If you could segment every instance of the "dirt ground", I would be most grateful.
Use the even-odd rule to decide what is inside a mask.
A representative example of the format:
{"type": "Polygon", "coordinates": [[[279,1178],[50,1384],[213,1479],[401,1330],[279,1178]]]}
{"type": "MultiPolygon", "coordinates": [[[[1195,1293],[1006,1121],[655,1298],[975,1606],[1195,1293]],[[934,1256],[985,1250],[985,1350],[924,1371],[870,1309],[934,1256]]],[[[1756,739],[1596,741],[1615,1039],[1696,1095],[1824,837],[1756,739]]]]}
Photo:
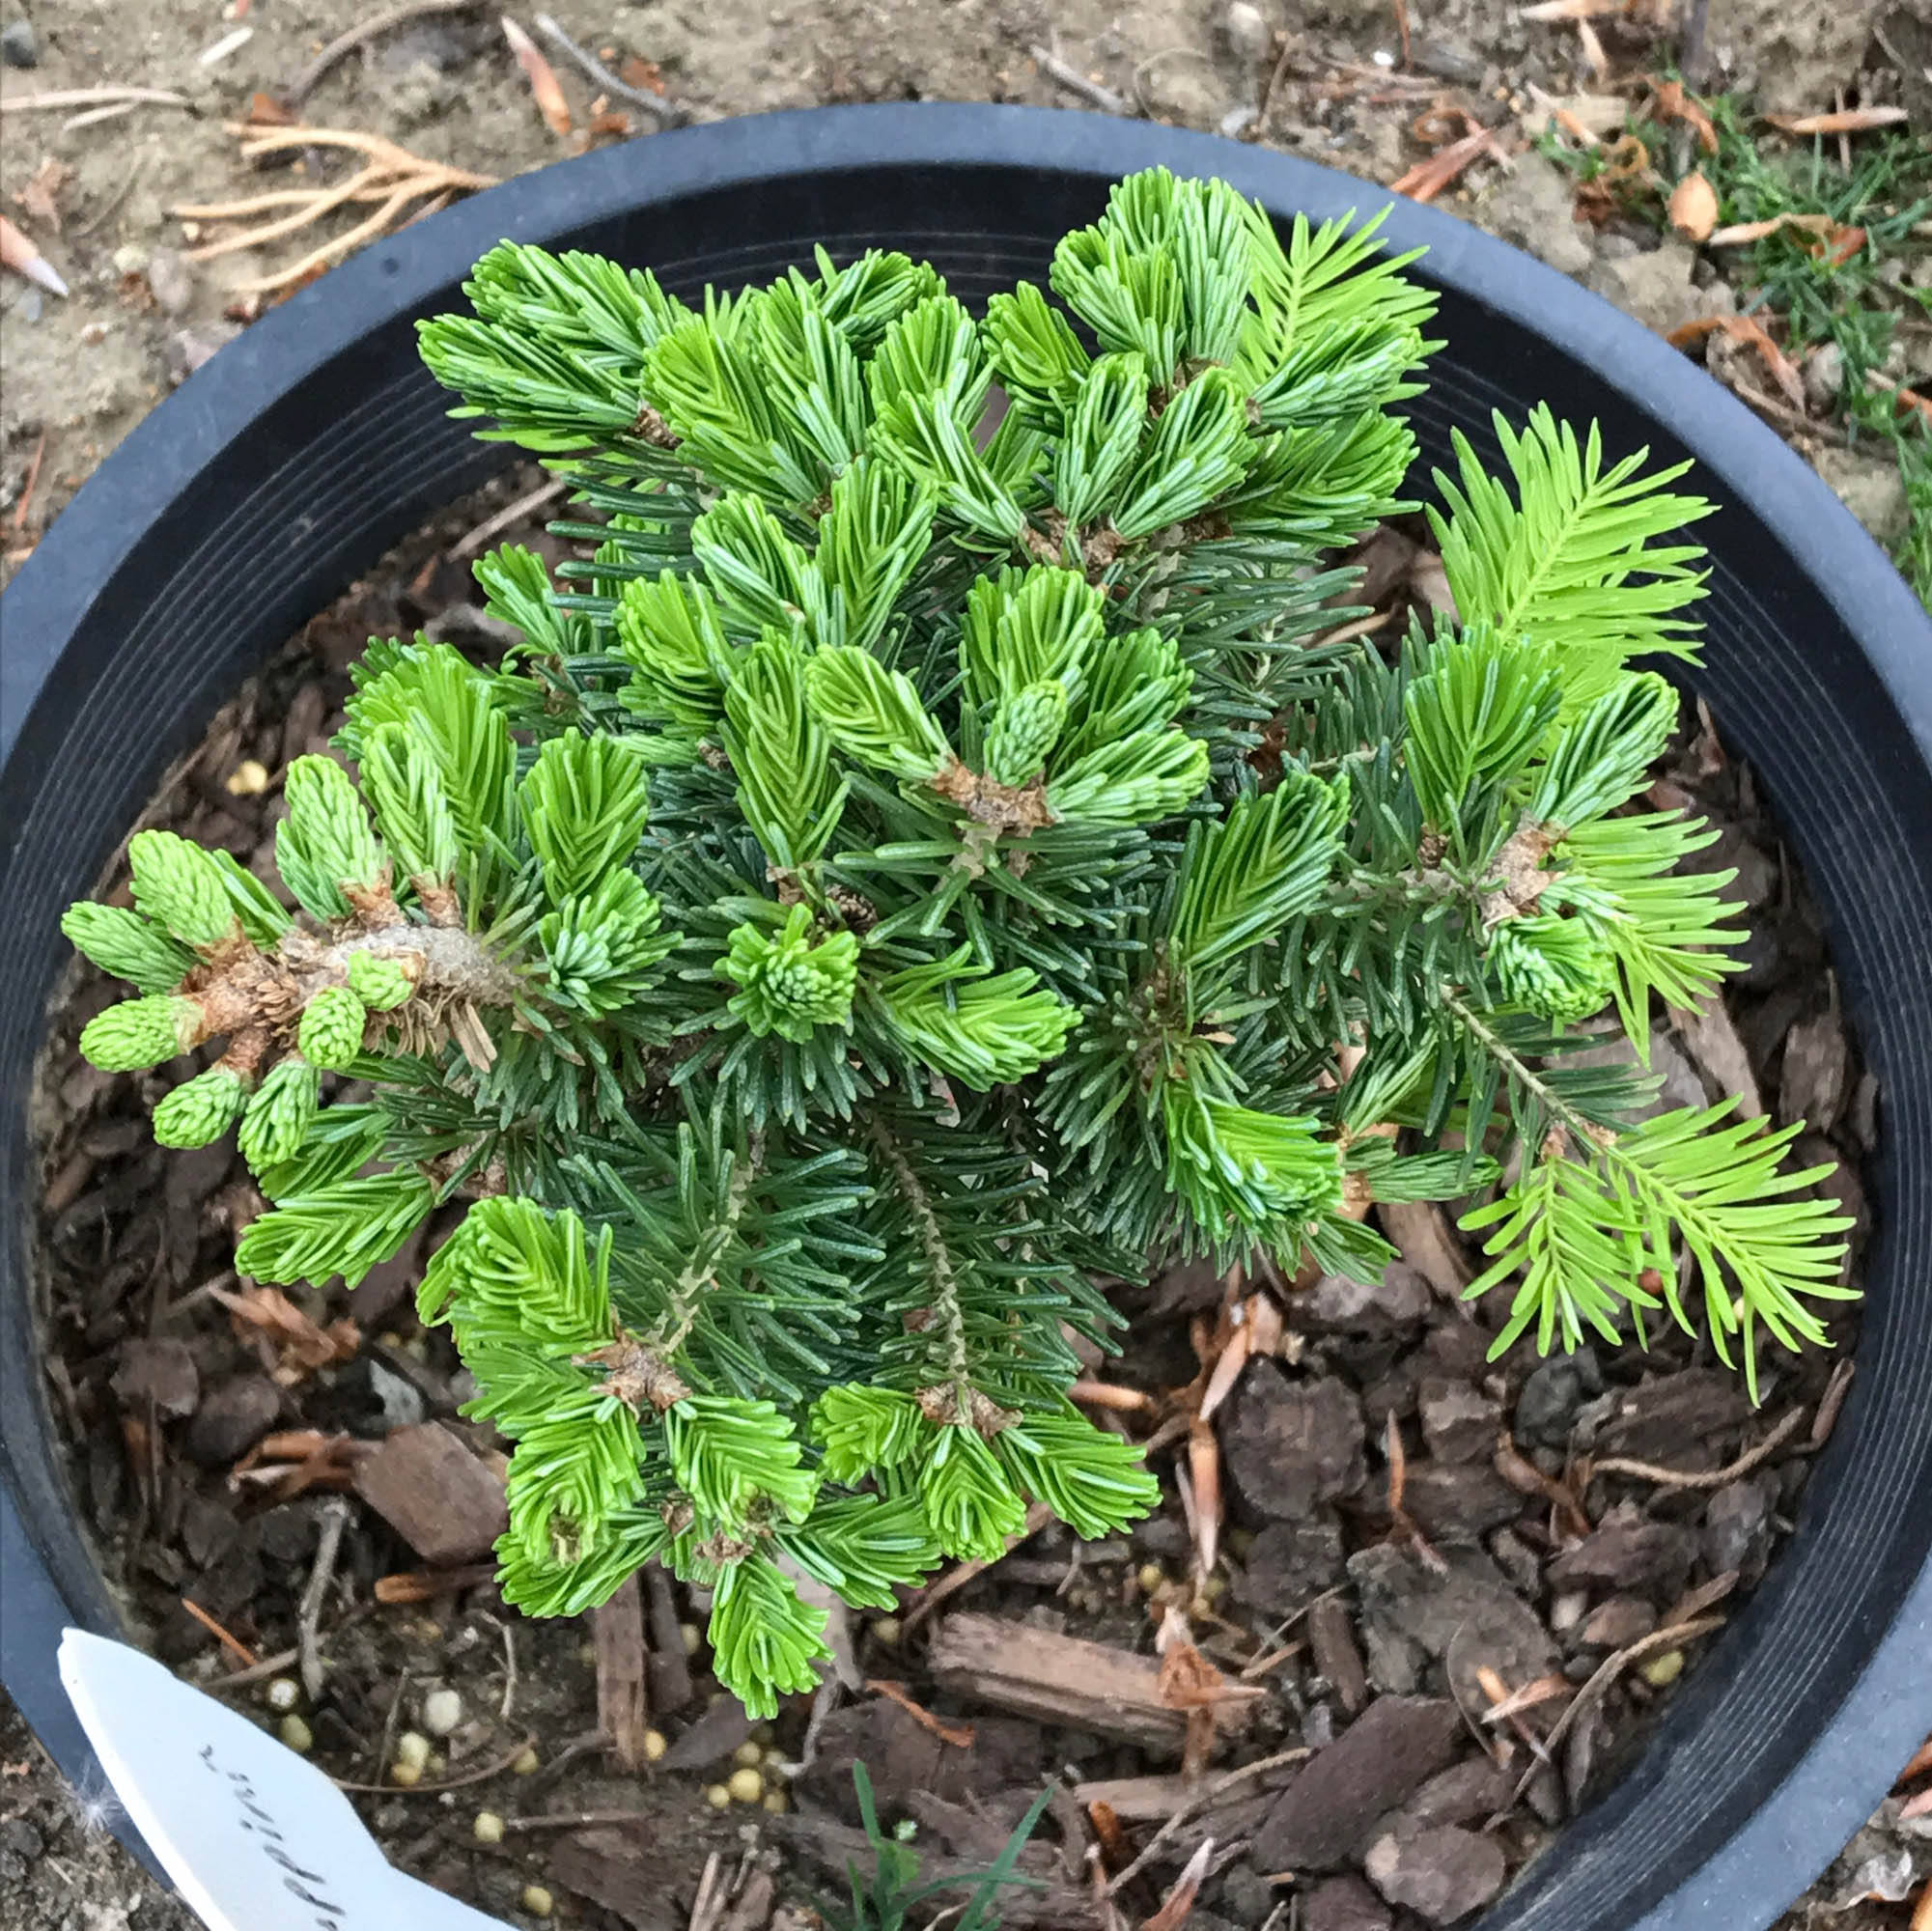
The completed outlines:
{"type": "MultiPolygon", "coordinates": [[[[1559,95],[1579,85],[1581,42],[1567,26],[1526,23],[1502,0],[1409,0],[1409,74],[1379,89],[1373,79],[1401,50],[1393,1],[1127,0],[658,0],[636,6],[553,0],[555,20],[587,50],[652,64],[666,97],[697,120],[838,101],[920,98],[1081,104],[1040,71],[1029,50],[1044,46],[1141,111],[1178,125],[1256,134],[1254,109],[1285,31],[1290,56],[1259,137],[1386,182],[1421,154],[1406,125],[1439,94],[1461,94],[1493,120],[1533,84],[1559,95]]],[[[192,262],[196,241],[170,210],[247,194],[250,175],[230,129],[258,91],[277,95],[340,33],[376,13],[364,0],[64,0],[7,1],[0,14],[36,66],[5,72],[7,97],[122,83],[175,92],[186,105],[143,103],[104,120],[90,103],[7,113],[0,194],[72,293],[63,301],[9,276],[0,296],[0,508],[9,550],[18,555],[126,432],[229,332],[238,288],[293,263],[316,236],[192,262]],[[46,205],[31,199],[34,179],[54,182],[46,205]],[[30,498],[26,478],[46,436],[30,498]]],[[[357,48],[331,68],[302,107],[310,125],[381,132],[426,159],[503,178],[578,150],[601,90],[560,55],[554,61],[576,126],[559,136],[543,120],[490,8],[432,14],[357,48]]],[[[1855,66],[1878,8],[1869,0],[1825,10],[1763,0],[1712,0],[1705,39],[1711,78],[1820,106],[1855,66]]],[[[1536,226],[1534,188],[1494,182],[1443,197],[1447,206],[1509,232],[1536,226]]],[[[1612,59],[1653,38],[1610,21],[1602,37],[1612,59]]],[[[641,136],[651,117],[620,100],[606,103],[641,136]]],[[[1526,155],[1531,184],[1548,164],[1526,155]]]]}
{"type": "MultiPolygon", "coordinates": [[[[1504,0],[1407,0],[1407,69],[1394,0],[550,0],[555,20],[578,44],[655,89],[695,120],[839,101],[944,98],[1081,105],[1035,62],[1037,46],[1151,118],[1259,139],[1386,183],[1423,155],[1411,124],[1442,95],[1507,122],[1536,86],[1555,95],[1577,90],[1588,67],[1573,28],[1524,22],[1504,0]]],[[[196,263],[190,252],[227,231],[186,224],[171,210],[260,191],[230,129],[258,93],[277,97],[337,35],[384,10],[367,0],[0,0],[7,56],[0,100],[115,84],[174,91],[187,106],[149,103],[98,120],[92,102],[14,109],[0,117],[0,200],[71,291],[63,300],[6,275],[0,307],[0,582],[100,460],[184,374],[246,322],[249,283],[287,268],[322,238],[322,230],[196,263]]],[[[378,132],[430,161],[503,178],[579,151],[585,140],[649,136],[651,115],[602,91],[547,43],[574,126],[566,135],[545,124],[490,6],[430,14],[348,54],[316,86],[301,109],[311,126],[378,132]]],[[[26,1931],[190,1931],[193,1921],[103,1836],[97,1813],[53,1777],[13,1710],[0,1701],[0,1921],[26,1931]]],[[[1864,52],[1879,8],[1864,0],[1830,8],[1773,0],[1710,0],[1704,44],[1713,85],[1754,85],[1766,105],[1828,108],[1864,52]]],[[[1440,199],[1666,326],[1677,293],[1598,238],[1552,216],[1554,169],[1526,152],[1508,177],[1488,169],[1440,199]]],[[[1875,527],[1896,513],[1881,464],[1862,467],[1841,451],[1840,488],[1875,527]]],[[[1640,51],[1648,30],[1608,20],[1601,34],[1612,62],[1640,51]]],[[[1830,1920],[1849,1931],[1904,1921],[1903,1907],[1856,1907],[1830,1920]]],[[[1843,1869],[1817,1896],[1824,1909],[1848,1899],[1843,1869]]],[[[1638,1],[1627,14],[1661,18],[1673,10],[1638,1]]]]}

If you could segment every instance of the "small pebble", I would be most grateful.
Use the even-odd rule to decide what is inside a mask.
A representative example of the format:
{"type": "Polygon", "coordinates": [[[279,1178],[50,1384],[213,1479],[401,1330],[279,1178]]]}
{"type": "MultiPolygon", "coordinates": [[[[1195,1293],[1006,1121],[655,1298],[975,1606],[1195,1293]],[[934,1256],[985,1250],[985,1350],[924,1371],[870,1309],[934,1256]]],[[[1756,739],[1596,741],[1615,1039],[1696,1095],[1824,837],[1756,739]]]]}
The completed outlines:
{"type": "Polygon", "coordinates": [[[23,18],[11,21],[0,33],[0,58],[8,66],[22,70],[36,68],[39,63],[38,43],[31,24],[23,18]]]}
{"type": "Polygon", "coordinates": [[[709,1786],[705,1789],[704,1796],[706,1803],[714,1809],[723,1809],[728,1807],[732,1800],[730,1790],[722,1783],[709,1786]]]}
{"type": "Polygon", "coordinates": [[[577,1651],[577,1662],[586,1665],[594,1665],[597,1660],[597,1650],[594,1642],[586,1641],[579,1645],[577,1651]]]}
{"type": "Polygon", "coordinates": [[[407,1788],[413,1787],[421,1780],[423,1774],[422,1766],[408,1761],[398,1761],[389,1766],[388,1780],[397,1787],[407,1788]]]}
{"type": "Polygon", "coordinates": [[[408,1764],[420,1773],[427,1763],[432,1753],[430,1742],[426,1736],[410,1730],[398,1736],[395,1744],[394,1760],[397,1765],[408,1764]]]}
{"type": "Polygon", "coordinates": [[[680,1637],[687,1657],[696,1655],[702,1643],[702,1633],[695,1624],[685,1623],[680,1625],[680,1637]]]}
{"type": "Polygon", "coordinates": [[[117,248],[112,252],[111,263],[117,274],[124,276],[142,273],[148,267],[150,259],[148,251],[136,244],[129,243],[117,248]]]}
{"type": "Polygon", "coordinates": [[[241,762],[224,782],[224,789],[232,796],[259,796],[266,791],[270,780],[266,768],[258,760],[248,759],[241,762]]]}
{"type": "Polygon", "coordinates": [[[901,1638],[902,1627],[899,1618],[888,1615],[874,1619],[870,1625],[871,1635],[882,1645],[888,1648],[896,1648],[901,1638]]]}
{"type": "Polygon", "coordinates": [[[1588,1596],[1584,1591],[1570,1591],[1556,1596],[1552,1603],[1549,1619],[1551,1628],[1557,1633],[1566,1632],[1582,1620],[1588,1607],[1588,1596]]]}
{"type": "Polygon", "coordinates": [[[437,1688],[425,1696],[422,1706],[422,1721],[425,1729],[432,1737],[447,1737],[454,1732],[462,1720],[463,1706],[460,1694],[450,1688],[437,1688]]]}
{"type": "MultiPolygon", "coordinates": [[[[512,1775],[527,1777],[535,1773],[540,1766],[540,1759],[537,1751],[531,1748],[526,1748],[514,1761],[511,1766],[512,1775]]],[[[646,1738],[646,1751],[649,1755],[650,1737],[646,1738]]]]}
{"type": "Polygon", "coordinates": [[[543,1886],[532,1884],[525,1887],[521,1894],[520,1907],[526,1915],[540,1918],[546,1918],[551,1916],[553,1909],[552,1893],[543,1886]]]}
{"type": "Polygon", "coordinates": [[[1655,1689],[1662,1690],[1673,1683],[1681,1673],[1685,1665],[1685,1655],[1681,1649],[1671,1649],[1639,1665],[1639,1673],[1645,1682],[1655,1689]]]}
{"type": "Polygon", "coordinates": [[[194,291],[194,269],[180,251],[162,248],[153,252],[147,271],[150,288],[159,308],[167,315],[178,316],[185,312],[191,301],[194,291]]]}
{"type": "Polygon", "coordinates": [[[473,1822],[472,1836],[478,1842],[492,1844],[500,1842],[504,1835],[504,1820],[499,1814],[488,1810],[478,1812],[473,1822]]]}
{"type": "Polygon", "coordinates": [[[747,1805],[759,1803],[765,1794],[764,1778],[757,1769],[745,1767],[734,1771],[726,1784],[727,1794],[732,1801],[747,1805]]]}
{"type": "Polygon", "coordinates": [[[309,1725],[300,1715],[292,1713],[283,1717],[277,1731],[279,1739],[285,1747],[298,1754],[306,1754],[313,1746],[313,1735],[309,1725]]]}
{"type": "Polygon", "coordinates": [[[1167,1579],[1164,1572],[1159,1564],[1149,1562],[1137,1571],[1136,1580],[1141,1590],[1145,1595],[1154,1596],[1165,1583],[1167,1579]]]}
{"type": "Polygon", "coordinates": [[[756,1740],[749,1740],[739,1746],[733,1753],[733,1763],[738,1766],[756,1769],[763,1763],[764,1750],[756,1740]]]}
{"type": "Polygon", "coordinates": [[[1249,0],[1231,0],[1221,16],[1221,31],[1230,51],[1238,60],[1251,64],[1258,63],[1271,46],[1273,36],[1264,15],[1249,0]]]}
{"type": "Polygon", "coordinates": [[[265,1692],[265,1699],[270,1709],[279,1713],[285,1713],[294,1709],[300,1698],[300,1688],[294,1678],[278,1677],[269,1681],[265,1692]]]}
{"type": "Polygon", "coordinates": [[[761,1763],[765,1770],[772,1772],[780,1772],[788,1760],[785,1752],[775,1747],[767,1749],[763,1753],[761,1763]]]}
{"type": "Polygon", "coordinates": [[[762,1800],[762,1807],[769,1813],[774,1815],[783,1815],[789,1809],[789,1801],[785,1791],[774,1789],[767,1792],[762,1800]]]}
{"type": "Polygon", "coordinates": [[[668,1741],[660,1731],[650,1729],[644,1733],[641,1744],[643,1757],[648,1762],[657,1762],[664,1756],[668,1749],[668,1741]]]}

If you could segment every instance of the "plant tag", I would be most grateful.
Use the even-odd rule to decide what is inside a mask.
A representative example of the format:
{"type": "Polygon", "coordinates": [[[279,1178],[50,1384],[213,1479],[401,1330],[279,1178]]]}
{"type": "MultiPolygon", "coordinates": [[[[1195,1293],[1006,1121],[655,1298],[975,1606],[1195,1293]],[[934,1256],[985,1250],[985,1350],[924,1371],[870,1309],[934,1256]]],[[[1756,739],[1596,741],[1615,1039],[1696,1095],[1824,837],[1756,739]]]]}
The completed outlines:
{"type": "Polygon", "coordinates": [[[124,1644],[69,1628],[58,1652],[61,1678],[116,1794],[182,1897],[213,1931],[504,1931],[505,1925],[391,1867],[347,1799],[322,1772],[239,1715],[175,1677],[157,1662],[124,1644]]]}

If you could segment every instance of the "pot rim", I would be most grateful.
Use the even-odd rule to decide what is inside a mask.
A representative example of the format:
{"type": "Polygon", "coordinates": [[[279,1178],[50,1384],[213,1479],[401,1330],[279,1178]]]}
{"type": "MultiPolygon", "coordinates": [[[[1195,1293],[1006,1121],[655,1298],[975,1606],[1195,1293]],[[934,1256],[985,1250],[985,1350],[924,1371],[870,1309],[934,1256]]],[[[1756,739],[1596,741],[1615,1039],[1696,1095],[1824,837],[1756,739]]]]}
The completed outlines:
{"type": "MultiPolygon", "coordinates": [[[[0,886],[21,859],[13,829],[48,746],[37,743],[36,712],[59,671],[60,647],[113,591],[114,567],[261,417],[378,327],[436,305],[476,258],[501,238],[547,240],[657,205],[793,177],[882,167],[1050,172],[1098,183],[1155,162],[1220,178],[1276,210],[1324,217],[1391,209],[1385,236],[1394,249],[1427,248],[1419,272],[1605,378],[1666,441],[1682,445],[1787,551],[1863,652],[1917,756],[1892,781],[1932,785],[1932,625],[1907,586],[1825,484],[1758,419],[1659,337],[1556,272],[1447,214],[1299,158],[1213,137],[1067,110],[922,103],[799,110],[664,132],[521,176],[368,249],[255,323],[136,427],[56,520],[3,600],[16,647],[0,653],[0,886]]],[[[1631,1922],[1640,1931],[1745,1926],[1739,1911],[1779,1906],[1812,1878],[1863,1821],[1932,1720],[1932,1559],[1892,1598],[1862,1670],[1832,1709],[1816,1708],[1810,1741],[1748,1812],[1718,1819],[1722,1838],[1677,1886],[1631,1922]]],[[[9,1612],[0,1616],[0,1673],[72,1777],[90,1761],[57,1688],[41,1681],[63,1612],[42,1538],[76,1530],[47,1522],[45,1449],[0,1442],[0,1554],[9,1612]]],[[[1629,1779],[1567,1832],[1557,1856],[1521,1878],[1484,1925],[1581,1926],[1601,1921],[1555,1885],[1584,1832],[1599,1858],[1607,1848],[1590,1817],[1623,1819],[1642,1798],[1629,1779]]],[[[0,1217],[19,1222],[30,1198],[22,1149],[0,1149],[0,1217]]],[[[105,1589],[66,1610],[98,1628],[112,1623],[105,1589]]],[[[0,1253],[0,1275],[18,1265],[17,1236],[0,1253]]],[[[1723,1653],[1743,1655],[1734,1630],[1723,1653]]]]}

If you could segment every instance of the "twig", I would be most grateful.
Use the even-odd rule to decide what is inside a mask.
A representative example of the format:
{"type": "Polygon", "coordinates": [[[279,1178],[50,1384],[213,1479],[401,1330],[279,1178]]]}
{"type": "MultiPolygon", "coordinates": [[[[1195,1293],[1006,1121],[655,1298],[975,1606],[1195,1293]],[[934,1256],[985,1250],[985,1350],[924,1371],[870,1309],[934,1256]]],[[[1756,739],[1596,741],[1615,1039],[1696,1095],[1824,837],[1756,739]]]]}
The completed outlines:
{"type": "Polygon", "coordinates": [[[263,1659],[247,1667],[238,1667],[224,1677],[195,1686],[206,1691],[218,1693],[242,1689],[277,1674],[298,1660],[299,1650],[292,1648],[263,1659]]]}
{"type": "Polygon", "coordinates": [[[79,107],[114,102],[162,104],[192,110],[193,104],[186,97],[171,91],[139,87],[110,86],[57,90],[0,98],[0,113],[79,107]]]}
{"type": "Polygon", "coordinates": [[[1231,1788],[1271,1771],[1303,1760],[1314,1753],[1309,1748],[1299,1748],[1272,1755],[1224,1774],[1180,1807],[1156,1832],[1134,1861],[1108,1882],[1106,1895],[1114,1896],[1146,1866],[1158,1849],[1181,1828],[1231,1788]]]}
{"type": "Polygon", "coordinates": [[[73,238],[78,240],[92,236],[118,210],[146,172],[146,159],[144,155],[126,171],[119,185],[98,212],[91,217],[86,224],[73,231],[73,238]]]}
{"type": "Polygon", "coordinates": [[[869,1678],[864,1686],[869,1691],[885,1697],[909,1714],[919,1725],[943,1743],[962,1749],[971,1749],[977,1733],[971,1724],[955,1727],[947,1725],[912,1698],[902,1683],[869,1678]]]}
{"type": "Polygon", "coordinates": [[[1254,117],[1246,133],[1246,138],[1257,141],[1265,137],[1266,126],[1275,95],[1292,59],[1294,44],[1292,37],[1283,30],[1279,52],[1262,85],[1257,99],[1254,117]]]}
{"type": "Polygon", "coordinates": [[[306,1693],[312,1701],[320,1695],[323,1685],[318,1628],[323,1602],[335,1570],[343,1534],[350,1513],[349,1502],[333,1497],[322,1505],[321,1529],[315,1562],[299,1604],[297,1638],[300,1676],[306,1693]]]}
{"type": "Polygon", "coordinates": [[[688,1921],[688,1931],[709,1931],[722,1908],[723,1889],[718,1882],[721,1861],[719,1852],[712,1851],[707,1857],[688,1921]]]}
{"type": "Polygon", "coordinates": [[[207,1610],[186,1596],[180,1599],[187,1613],[221,1643],[244,1667],[255,1668],[260,1661],[256,1655],[236,1637],[207,1610]]]}
{"type": "Polygon", "coordinates": [[[11,527],[16,535],[24,532],[32,497],[36,488],[46,450],[48,435],[46,431],[42,429],[29,463],[21,489],[21,492],[11,519],[11,527]]]}
{"type": "Polygon", "coordinates": [[[536,1733],[528,1733],[506,1753],[482,1768],[458,1777],[432,1784],[420,1783],[408,1786],[387,1783],[365,1783],[332,1779],[338,1789],[348,1793],[392,1796],[424,1796],[465,1788],[484,1781],[509,1769],[536,1741],[536,1733]]]}
{"type": "Polygon", "coordinates": [[[179,219],[232,220],[294,203],[295,211],[189,251],[189,259],[199,262],[267,243],[307,226],[333,210],[352,202],[380,201],[374,214],[277,273],[236,284],[237,294],[266,294],[296,285],[318,269],[378,236],[411,201],[452,190],[472,190],[494,185],[493,178],[425,160],[381,136],[354,130],[298,126],[265,129],[242,127],[241,158],[251,160],[294,148],[334,147],[364,154],[368,164],[350,179],[330,188],[281,190],[234,202],[182,206],[171,210],[179,219]]]}
{"type": "Polygon", "coordinates": [[[1673,1649],[1723,1627],[1724,1617],[1709,1616],[1661,1629],[1610,1655],[1557,1718],[1543,1741],[1542,1756],[1534,1756],[1505,1807],[1490,1820],[1491,1828],[1497,1827],[1523,1799],[1533,1777],[1582,1714],[1599,1702],[1625,1668],[1647,1656],[1673,1649]]]}
{"type": "MultiPolygon", "coordinates": [[[[989,1560],[973,1559],[963,1563],[927,1585],[907,1607],[901,1620],[902,1637],[926,1619],[943,1602],[993,1565],[989,1560]]],[[[1037,1532],[1053,1519],[1051,1510],[1041,1502],[1029,1506],[1022,1532],[1008,1541],[1008,1551],[1037,1532]]]]}
{"type": "Polygon", "coordinates": [[[621,1827],[632,1824],[651,1824],[662,1822],[656,1811],[633,1808],[630,1809],[591,1810],[504,1819],[505,1833],[518,1833],[551,1830],[572,1830],[621,1827]]]}
{"type": "Polygon", "coordinates": [[[360,45],[418,17],[473,11],[482,0],[408,0],[345,32],[323,47],[282,95],[282,103],[294,110],[341,59],[360,45]]]}
{"type": "Polygon", "coordinates": [[[127,116],[135,111],[137,103],[124,102],[92,109],[73,116],[61,125],[60,132],[64,135],[97,125],[127,116]]]}
{"type": "Polygon", "coordinates": [[[665,126],[681,125],[687,117],[687,111],[678,103],[630,86],[612,74],[588,51],[576,43],[551,16],[541,13],[534,15],[534,23],[538,31],[568,56],[603,90],[643,108],[658,117],[665,126]]]}
{"type": "Polygon", "coordinates": [[[1154,1916],[1145,1920],[1141,1931],[1178,1931],[1190,1914],[1201,1886],[1208,1873],[1214,1856],[1215,1840],[1208,1836],[1199,1846],[1170,1889],[1154,1916]]]}
{"type": "Polygon", "coordinates": [[[558,497],[571,487],[569,478],[557,478],[548,481],[510,504],[452,545],[446,553],[449,560],[459,561],[478,552],[499,533],[558,497]]]}
{"type": "Polygon", "coordinates": [[[509,1624],[493,1616],[486,1616],[486,1620],[495,1623],[502,1638],[505,1660],[505,1684],[499,1711],[499,1720],[507,1723],[513,1715],[516,1693],[518,1684],[518,1672],[513,1630],[509,1624]]]}
{"type": "Polygon", "coordinates": [[[1679,65],[1686,86],[1694,91],[1702,89],[1705,77],[1706,33],[1709,0],[1689,0],[1686,24],[1680,52],[1679,65]]]}
{"type": "Polygon", "coordinates": [[[1125,98],[1099,83],[1092,81],[1053,52],[1035,44],[1027,49],[1040,70],[1060,87],[1107,113],[1132,118],[1134,110],[1125,98]]]}
{"type": "Polygon", "coordinates": [[[1856,1363],[1848,1358],[1839,1361],[1834,1369],[1817,1408],[1809,1435],[1809,1445],[1815,1449],[1823,1447],[1831,1436],[1856,1372],[1856,1363]]]}
{"type": "Polygon", "coordinates": [[[821,1682],[813,1700],[798,1761],[799,1773],[810,1768],[816,1759],[819,1743],[827,1719],[842,1700],[844,1688],[835,1672],[827,1672],[821,1682]]]}
{"type": "Polygon", "coordinates": [[[1723,1469],[1711,1471],[1683,1471],[1626,1458],[1614,1457],[1591,1464],[1590,1475],[1617,1474],[1652,1482],[1662,1486],[1698,1490],[1712,1490],[1725,1486],[1750,1472],[1773,1455],[1796,1430],[1804,1418],[1803,1409],[1793,1409],[1781,1419],[1762,1442],[1723,1469]]]}
{"type": "Polygon", "coordinates": [[[1733,371],[1727,377],[1727,384],[1741,401],[1773,423],[1790,433],[1840,447],[1848,446],[1849,438],[1833,424],[1815,419],[1759,390],[1733,371]]]}
{"type": "Polygon", "coordinates": [[[384,1725],[377,1749],[375,1761],[376,1776],[379,1778],[388,1761],[390,1746],[394,1736],[404,1694],[411,1679],[407,1671],[400,1672],[385,1718],[384,1725]]]}

